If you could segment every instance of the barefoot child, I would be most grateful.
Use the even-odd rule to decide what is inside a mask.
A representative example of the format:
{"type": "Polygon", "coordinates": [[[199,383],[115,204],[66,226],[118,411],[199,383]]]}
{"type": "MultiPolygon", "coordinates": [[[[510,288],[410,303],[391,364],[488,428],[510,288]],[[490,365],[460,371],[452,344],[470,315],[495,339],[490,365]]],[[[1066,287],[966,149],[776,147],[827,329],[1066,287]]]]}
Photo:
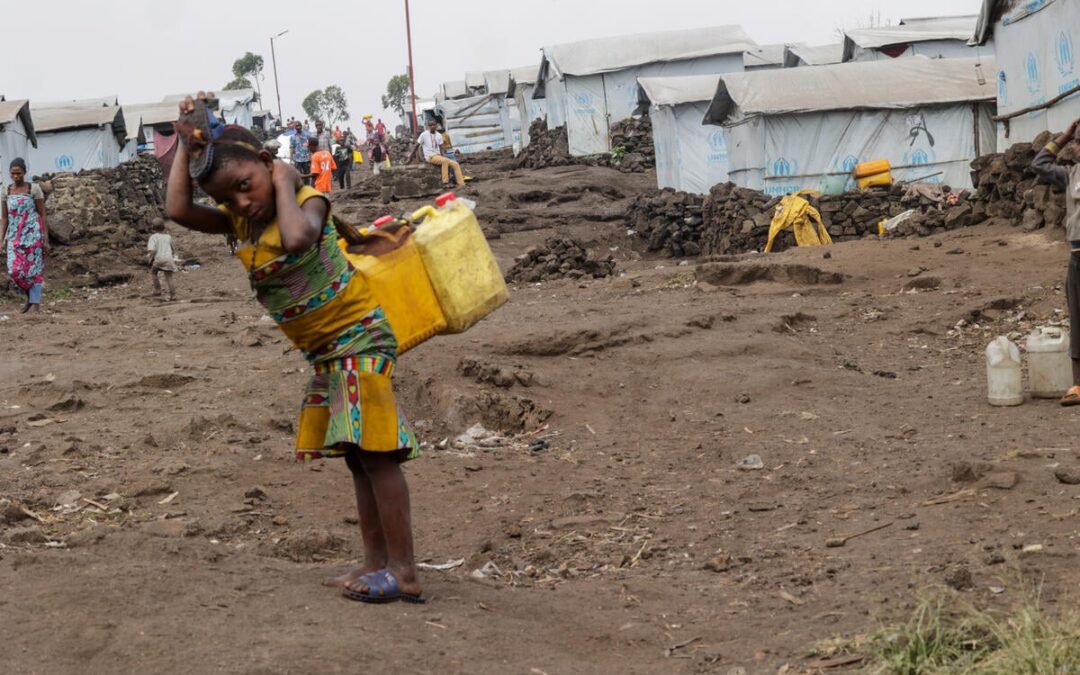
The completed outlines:
{"type": "Polygon", "coordinates": [[[153,220],[152,227],[154,232],[149,239],[147,249],[149,253],[148,264],[150,266],[155,296],[160,296],[162,291],[159,273],[164,274],[169,300],[175,300],[176,296],[173,281],[173,275],[177,268],[175,263],[171,237],[166,231],[165,221],[159,217],[153,220]]]}
{"type": "Polygon", "coordinates": [[[381,308],[376,304],[363,277],[355,272],[339,248],[328,200],[314,189],[302,185],[300,174],[288,164],[274,159],[248,130],[236,126],[211,127],[202,104],[189,98],[182,103],[177,130],[181,138],[168,185],[166,206],[169,218],[186,227],[203,232],[228,235],[237,242],[236,256],[247,272],[256,296],[292,343],[309,359],[314,371],[303,398],[296,440],[296,458],[343,457],[352,474],[365,553],[365,566],[349,574],[327,580],[325,584],[340,587],[347,598],[368,602],[423,602],[413,554],[409,493],[401,463],[419,455],[416,437],[397,409],[390,377],[395,364],[397,342],[381,308]],[[217,209],[192,202],[192,179],[219,204],[217,209]]]}

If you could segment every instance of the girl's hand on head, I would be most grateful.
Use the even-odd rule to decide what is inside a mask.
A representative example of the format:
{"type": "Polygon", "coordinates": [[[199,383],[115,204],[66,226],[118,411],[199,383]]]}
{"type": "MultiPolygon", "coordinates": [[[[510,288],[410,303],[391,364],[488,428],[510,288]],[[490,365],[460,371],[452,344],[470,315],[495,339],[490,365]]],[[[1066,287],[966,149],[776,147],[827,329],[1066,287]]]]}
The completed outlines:
{"type": "Polygon", "coordinates": [[[298,191],[302,185],[302,181],[300,173],[291,165],[281,160],[274,160],[272,167],[272,181],[276,189],[284,190],[294,192],[298,191]]]}

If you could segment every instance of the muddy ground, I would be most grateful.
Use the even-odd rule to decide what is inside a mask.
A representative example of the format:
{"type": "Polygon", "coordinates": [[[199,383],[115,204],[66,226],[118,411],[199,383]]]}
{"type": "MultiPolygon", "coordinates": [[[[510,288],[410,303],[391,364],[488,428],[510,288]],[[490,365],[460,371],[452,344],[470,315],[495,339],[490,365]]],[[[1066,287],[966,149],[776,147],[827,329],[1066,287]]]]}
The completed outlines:
{"type": "MultiPolygon", "coordinates": [[[[438,338],[403,356],[396,378],[401,400],[427,443],[426,456],[408,466],[419,559],[429,563],[465,562],[446,571],[424,571],[426,605],[360,606],[319,585],[322,576],[351,568],[361,551],[349,476],[340,461],[300,465],[291,461],[292,427],[306,368],[251,298],[245,275],[216,238],[177,232],[177,248],[203,265],[180,275],[177,303],[153,300],[143,273],[130,284],[54,294],[43,316],[28,320],[7,300],[0,321],[0,498],[0,671],[15,673],[185,672],[255,674],[385,672],[432,673],[764,673],[813,671],[820,663],[808,650],[819,640],[871,631],[903,616],[923,589],[950,581],[978,605],[1006,608],[1036,582],[1051,608],[1076,597],[1080,487],[1063,484],[1053,474],[1080,463],[1068,433],[1080,416],[1048,400],[1000,410],[986,405],[983,347],[993,337],[1063,320],[1066,249],[1052,234],[976,227],[926,239],[858,242],[713,261],[642,258],[617,214],[637,191],[651,189],[654,179],[590,166],[507,173],[494,171],[467,191],[503,234],[491,243],[502,265],[554,233],[576,236],[598,255],[615,255],[619,277],[514,287],[509,305],[464,335],[438,338]],[[454,440],[477,422],[501,435],[465,444],[454,440]],[[889,527],[832,549],[825,540],[891,523],[889,527]]],[[[344,195],[338,204],[356,216],[386,209],[344,195]]]]}

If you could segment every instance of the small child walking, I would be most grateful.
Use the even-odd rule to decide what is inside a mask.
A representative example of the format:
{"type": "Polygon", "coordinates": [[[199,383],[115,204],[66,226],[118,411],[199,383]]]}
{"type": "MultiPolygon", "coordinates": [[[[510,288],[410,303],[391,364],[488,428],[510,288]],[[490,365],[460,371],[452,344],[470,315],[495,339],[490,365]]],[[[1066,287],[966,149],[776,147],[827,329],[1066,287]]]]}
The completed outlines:
{"type": "Polygon", "coordinates": [[[154,232],[150,237],[147,245],[148,257],[148,265],[150,266],[155,296],[161,296],[162,290],[159,273],[164,274],[169,300],[176,300],[176,294],[172,276],[177,270],[171,236],[167,233],[164,219],[157,217],[152,222],[152,228],[154,232]]]}
{"type": "Polygon", "coordinates": [[[247,272],[257,298],[293,345],[304,354],[314,370],[305,392],[297,426],[296,459],[341,457],[351,472],[365,554],[364,565],[348,574],[324,580],[325,585],[339,587],[346,598],[370,603],[423,602],[413,550],[409,491],[401,463],[420,455],[416,436],[397,407],[391,381],[398,351],[395,336],[365,279],[353,269],[339,246],[329,200],[318,191],[302,184],[301,176],[292,166],[274,159],[245,128],[215,124],[202,103],[189,97],[181,105],[177,131],[181,136],[167,188],[166,207],[169,218],[183,226],[205,233],[228,235],[236,244],[235,255],[247,272]],[[218,209],[192,202],[192,180],[216,201],[218,209]]]}
{"type": "Polygon", "coordinates": [[[313,138],[308,146],[312,153],[311,160],[311,172],[314,179],[315,189],[324,194],[330,194],[333,188],[333,179],[334,173],[337,169],[337,165],[333,156],[328,150],[320,150],[318,140],[313,138]]]}

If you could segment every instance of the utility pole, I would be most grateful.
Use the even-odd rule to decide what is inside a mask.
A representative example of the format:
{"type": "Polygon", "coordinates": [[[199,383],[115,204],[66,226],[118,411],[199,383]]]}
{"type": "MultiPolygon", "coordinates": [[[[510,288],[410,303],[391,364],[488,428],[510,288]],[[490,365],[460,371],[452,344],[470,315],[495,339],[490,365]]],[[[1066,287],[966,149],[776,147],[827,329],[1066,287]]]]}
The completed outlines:
{"type": "Polygon", "coordinates": [[[409,63],[408,68],[409,72],[412,118],[411,128],[414,135],[418,132],[419,128],[416,105],[415,82],[415,75],[413,61],[413,56],[411,34],[411,22],[409,6],[409,0],[405,0],[406,25],[409,63]]]}
{"type": "Polygon", "coordinates": [[[270,38],[275,87],[279,116],[279,123],[284,123],[281,103],[280,90],[278,82],[278,77],[276,65],[276,56],[274,46],[274,40],[284,35],[289,32],[287,29],[270,38]]]}

